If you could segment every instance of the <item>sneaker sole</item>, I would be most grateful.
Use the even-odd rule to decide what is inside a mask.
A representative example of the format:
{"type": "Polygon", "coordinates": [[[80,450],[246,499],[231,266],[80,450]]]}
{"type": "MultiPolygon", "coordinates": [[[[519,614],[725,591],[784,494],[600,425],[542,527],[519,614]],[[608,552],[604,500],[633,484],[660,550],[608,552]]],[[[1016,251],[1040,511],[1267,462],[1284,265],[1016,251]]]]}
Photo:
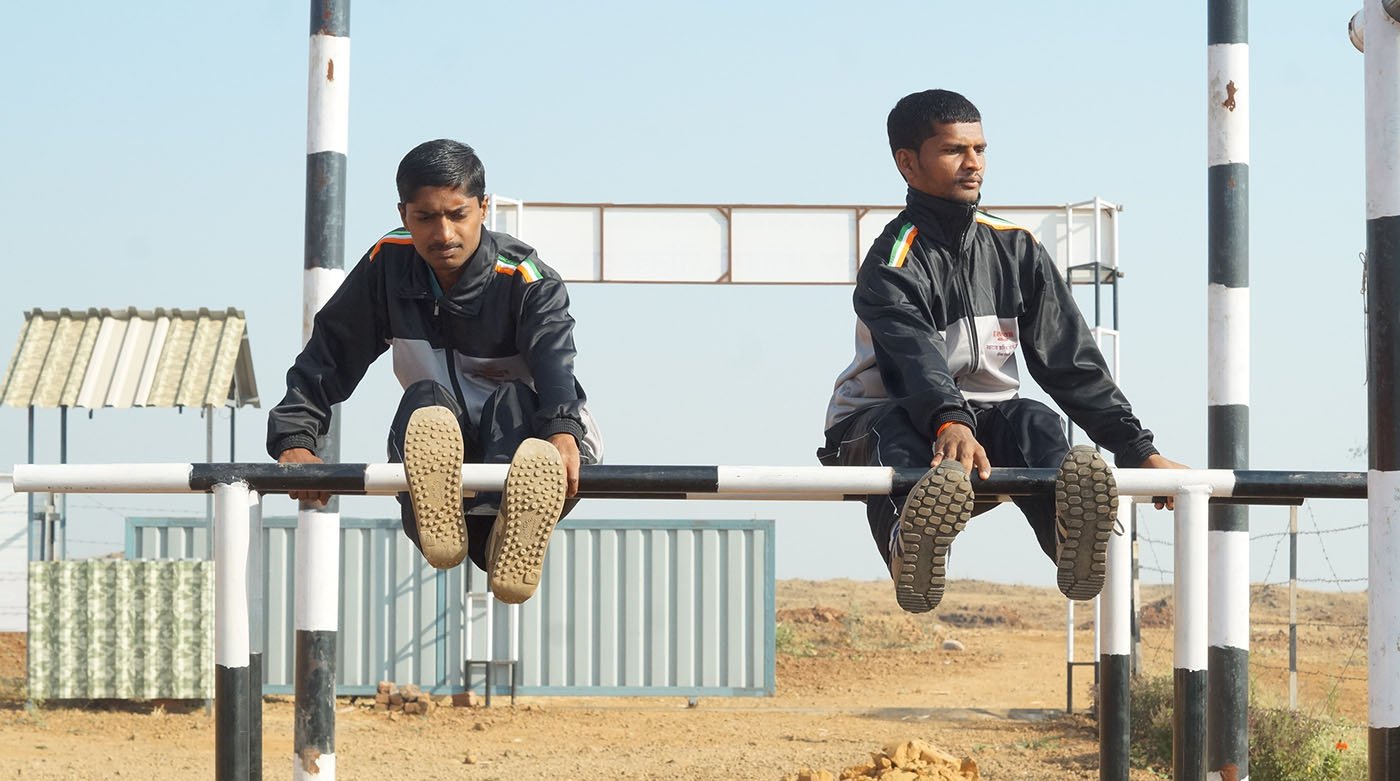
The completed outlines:
{"type": "Polygon", "coordinates": [[[558,450],[548,442],[537,439],[528,439],[518,447],[512,460],[497,521],[496,544],[489,575],[490,588],[498,600],[511,604],[522,603],[534,594],[540,582],[545,556],[550,538],[563,510],[567,488],[565,471],[558,450]]]}
{"type": "Polygon", "coordinates": [[[1076,446],[1067,456],[1056,481],[1055,491],[1057,519],[1064,537],[1057,554],[1057,578],[1059,589],[1069,599],[1083,601],[1092,599],[1101,592],[1105,579],[1108,542],[1116,524],[1118,491],[1112,471],[1097,450],[1084,446],[1076,446]]]}
{"type": "Polygon", "coordinates": [[[897,602],[908,613],[924,613],[935,609],[942,599],[945,586],[947,554],[952,541],[963,529],[970,518],[973,506],[973,493],[970,482],[965,472],[957,468],[942,467],[928,472],[917,482],[907,499],[899,517],[901,552],[895,590],[897,602]]]}
{"type": "Polygon", "coordinates": [[[443,407],[426,407],[416,410],[411,416],[405,432],[404,467],[409,486],[409,495],[416,520],[421,551],[431,566],[440,569],[450,568],[462,562],[467,553],[466,533],[462,508],[461,469],[463,454],[463,440],[458,422],[450,410],[443,407]]]}

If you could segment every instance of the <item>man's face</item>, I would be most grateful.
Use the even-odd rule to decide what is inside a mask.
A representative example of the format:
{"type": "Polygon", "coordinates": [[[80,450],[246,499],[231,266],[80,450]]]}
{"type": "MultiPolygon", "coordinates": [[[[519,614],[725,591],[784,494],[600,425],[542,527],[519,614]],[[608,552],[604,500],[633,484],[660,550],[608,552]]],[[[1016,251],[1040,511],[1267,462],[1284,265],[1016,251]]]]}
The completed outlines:
{"type": "Polygon", "coordinates": [[[895,154],[897,166],[910,186],[924,193],[961,203],[974,204],[979,200],[985,163],[986,143],[980,122],[937,124],[933,135],[926,139],[918,150],[900,149],[895,154]]]}
{"type": "Polygon", "coordinates": [[[410,233],[414,247],[439,277],[455,280],[480,243],[482,225],[487,213],[487,198],[470,197],[458,187],[422,187],[413,196],[412,200],[397,205],[404,226],[410,233]]]}

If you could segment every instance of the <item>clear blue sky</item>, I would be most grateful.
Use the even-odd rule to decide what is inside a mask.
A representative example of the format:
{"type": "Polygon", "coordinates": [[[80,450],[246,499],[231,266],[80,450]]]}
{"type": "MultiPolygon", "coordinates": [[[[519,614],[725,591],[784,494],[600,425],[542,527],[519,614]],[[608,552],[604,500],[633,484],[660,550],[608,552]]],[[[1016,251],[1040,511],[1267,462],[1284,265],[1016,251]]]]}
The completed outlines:
{"type": "MultiPolygon", "coordinates": [[[[1057,3],[836,2],[370,3],[353,4],[347,265],[397,220],[391,175],[402,153],[424,139],[448,136],[473,144],[487,163],[488,189],[528,201],[901,203],[904,191],[884,141],[883,117],[900,95],[934,86],[960,90],[980,106],[989,143],[985,203],[1057,203],[1099,196],[1124,204],[1122,247],[1123,387],[1169,457],[1204,466],[1206,387],[1205,5],[1097,2],[1057,3]]],[[[7,105],[0,127],[0,193],[8,253],[0,296],[0,344],[10,351],[27,308],[236,306],[246,310],[264,409],[239,415],[240,456],[263,459],[264,410],[281,397],[283,373],[299,348],[309,10],[304,2],[23,4],[10,8],[0,66],[7,105]]],[[[1360,251],[1364,248],[1362,59],[1345,36],[1357,0],[1252,4],[1252,462],[1256,468],[1365,469],[1366,401],[1360,251]]],[[[591,394],[614,463],[812,464],[831,382],[850,357],[852,317],[847,287],[574,286],[580,378],[591,394]]],[[[585,503],[578,516],[777,517],[779,577],[881,577],[881,566],[857,504],[585,503]]],[[[70,460],[88,462],[203,460],[204,425],[194,412],[101,410],[72,416],[70,460]]],[[[952,576],[1049,585],[1053,572],[1014,509],[977,519],[953,550],[952,576]]],[[[151,514],[202,512],[202,498],[72,497],[71,552],[80,555],[119,547],[124,508],[151,514]]],[[[384,359],[345,408],[344,461],[379,461],[398,388],[384,359]]],[[[1325,536],[1330,562],[1344,578],[1365,575],[1365,532],[1325,536]]],[[[25,411],[0,409],[0,465],[25,461],[25,411]]],[[[1323,527],[1364,522],[1363,503],[1315,504],[1323,527]]],[[[39,461],[57,461],[57,411],[41,411],[39,461]]],[[[1282,529],[1286,510],[1255,510],[1255,534],[1282,529]]],[[[1301,559],[1305,577],[1330,577],[1329,562],[1314,549],[1301,559]]],[[[347,500],[345,515],[384,514],[384,500],[347,500]]],[[[1264,578],[1275,540],[1255,543],[1254,578],[1264,578]]],[[[1151,515],[1149,535],[1169,539],[1169,515],[1151,515]]],[[[269,515],[293,512],[286,497],[267,501],[269,515]]],[[[219,420],[218,452],[227,453],[227,411],[219,420]]]]}

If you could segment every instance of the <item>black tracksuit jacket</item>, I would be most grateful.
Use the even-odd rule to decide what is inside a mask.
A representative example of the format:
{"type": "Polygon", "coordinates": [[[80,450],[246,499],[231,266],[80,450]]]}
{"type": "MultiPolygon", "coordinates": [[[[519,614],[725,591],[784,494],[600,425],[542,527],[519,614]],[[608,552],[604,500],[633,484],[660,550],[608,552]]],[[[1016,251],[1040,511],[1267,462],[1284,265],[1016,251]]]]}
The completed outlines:
{"type": "Polygon", "coordinates": [[[905,409],[914,425],[931,438],[942,424],[952,420],[976,428],[971,405],[1016,398],[1020,384],[1017,355],[1022,353],[1031,375],[1071,419],[1097,443],[1113,453],[1119,466],[1135,467],[1156,451],[1151,432],[1143,428],[1110,374],[1107,365],[1064,280],[1049,255],[1029,231],[967,206],[909,189],[906,206],[874,242],[859,271],[853,298],[857,319],[857,357],[838,378],[826,419],[827,430],[868,406],[893,401],[905,409]]]}
{"type": "Polygon", "coordinates": [[[329,430],[332,406],[348,398],[373,361],[392,347],[394,371],[403,387],[428,378],[451,390],[475,426],[486,398],[503,383],[521,380],[539,395],[539,410],[530,424],[536,437],[568,432],[601,457],[601,440],[573,371],[575,351],[567,291],[558,274],[539,260],[533,249],[513,237],[482,229],[480,245],[455,285],[440,297],[435,294],[431,270],[401,228],[386,235],[363,257],[316,316],[311,337],[287,375],[287,395],[269,414],[267,448],[273,459],[291,447],[315,450],[318,438],[329,430]]]}

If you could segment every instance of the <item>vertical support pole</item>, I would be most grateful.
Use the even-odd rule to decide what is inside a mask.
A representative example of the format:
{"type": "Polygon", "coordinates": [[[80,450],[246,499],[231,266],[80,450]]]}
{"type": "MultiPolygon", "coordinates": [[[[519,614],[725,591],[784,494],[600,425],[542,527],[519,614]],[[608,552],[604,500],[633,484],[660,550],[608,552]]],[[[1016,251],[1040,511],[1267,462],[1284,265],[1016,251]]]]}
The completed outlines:
{"type": "Polygon", "coordinates": [[[263,536],[261,495],[250,491],[248,496],[249,512],[249,549],[247,573],[249,612],[249,676],[248,701],[250,717],[250,781],[261,781],[263,768],[263,656],[266,643],[265,622],[263,536]]]}
{"type": "Polygon", "coordinates": [[[230,421],[229,432],[230,436],[229,447],[229,463],[236,463],[236,406],[230,406],[230,421]]]}
{"type": "Polygon", "coordinates": [[[1141,628],[1140,617],[1141,595],[1141,573],[1140,542],[1138,532],[1138,524],[1137,505],[1132,506],[1131,540],[1132,572],[1130,615],[1132,639],[1131,660],[1131,673],[1135,676],[1140,673],[1141,657],[1141,628]]]}
{"type": "Polygon", "coordinates": [[[1297,506],[1291,506],[1289,522],[1289,691],[1289,709],[1297,710],[1297,556],[1298,551],[1297,536],[1297,528],[1298,510],[1297,506]]]}
{"type": "MultiPolygon", "coordinates": [[[[54,497],[57,513],[56,524],[53,536],[52,560],[66,560],[66,494],[59,494],[54,497]]],[[[67,406],[60,406],[60,464],[68,464],[68,410],[67,406]]]]}
{"type": "MultiPolygon", "coordinates": [[[[1108,545],[1106,582],[1101,597],[1101,614],[1103,621],[1099,662],[1101,672],[1099,690],[1100,704],[1098,711],[1100,749],[1100,781],[1127,781],[1129,772],[1130,701],[1131,601],[1131,542],[1126,535],[1115,534],[1110,536],[1108,545]]],[[[1135,506],[1131,497],[1119,496],[1119,518],[1132,513],[1135,506]]]]}
{"type": "MultiPolygon", "coordinates": [[[[350,59],[349,0],[311,0],[304,263],[303,342],[310,338],[316,314],[344,280],[344,246],[350,59]]],[[[306,504],[299,509],[296,533],[296,609],[294,779],[335,779],[334,706],[338,605],[340,521],[336,497],[325,508],[306,504]]],[[[337,410],[326,438],[319,445],[317,454],[329,464],[339,461],[339,416],[337,410]]]]}
{"type": "Polygon", "coordinates": [[[1207,642],[1208,604],[1207,598],[1208,556],[1207,528],[1210,511],[1209,501],[1210,489],[1204,486],[1184,486],[1175,497],[1174,587],[1174,697],[1173,720],[1173,778],[1179,781],[1206,781],[1207,642]]]}
{"type": "Polygon", "coordinates": [[[1400,135],[1395,130],[1400,121],[1400,26],[1392,16],[1400,13],[1394,0],[1364,0],[1364,38],[1367,241],[1366,245],[1369,427],[1368,514],[1369,776],[1372,781],[1400,779],[1400,566],[1400,460],[1400,305],[1400,135]]]}
{"type": "MultiPolygon", "coordinates": [[[[1249,186],[1248,182],[1250,93],[1247,0],[1208,0],[1208,322],[1208,467],[1245,470],[1249,462],[1249,304],[1248,267],[1249,186]]],[[[1208,676],[1209,768],[1213,778],[1248,778],[1248,717],[1249,511],[1246,505],[1223,505],[1210,508],[1210,575],[1213,592],[1208,676]]]]}
{"type": "MultiPolygon", "coordinates": [[[[43,537],[42,530],[35,513],[35,493],[29,491],[27,498],[29,553],[29,561],[44,561],[43,550],[43,537]]],[[[31,404],[28,408],[28,423],[27,427],[28,441],[28,458],[27,463],[31,464],[35,463],[35,409],[31,404]]]]}
{"type": "Polygon", "coordinates": [[[1067,607],[1066,612],[1066,713],[1070,715],[1073,711],[1073,677],[1075,657],[1074,645],[1074,618],[1075,606],[1073,600],[1066,600],[1067,607]]]}
{"type": "Polygon", "coordinates": [[[215,514],[213,527],[215,575],[215,682],[216,780],[221,781],[244,781],[250,774],[249,642],[249,605],[247,583],[249,547],[249,508],[248,487],[244,483],[217,484],[213,489],[215,514]]]}
{"type": "MultiPolygon", "coordinates": [[[[214,449],[213,440],[214,436],[213,413],[213,407],[206,405],[201,409],[205,420],[206,436],[206,448],[205,463],[212,463],[214,459],[213,453],[214,449]]],[[[207,542],[206,558],[212,558],[214,554],[213,523],[214,501],[213,495],[206,495],[206,527],[211,532],[206,536],[207,542]]]]}

